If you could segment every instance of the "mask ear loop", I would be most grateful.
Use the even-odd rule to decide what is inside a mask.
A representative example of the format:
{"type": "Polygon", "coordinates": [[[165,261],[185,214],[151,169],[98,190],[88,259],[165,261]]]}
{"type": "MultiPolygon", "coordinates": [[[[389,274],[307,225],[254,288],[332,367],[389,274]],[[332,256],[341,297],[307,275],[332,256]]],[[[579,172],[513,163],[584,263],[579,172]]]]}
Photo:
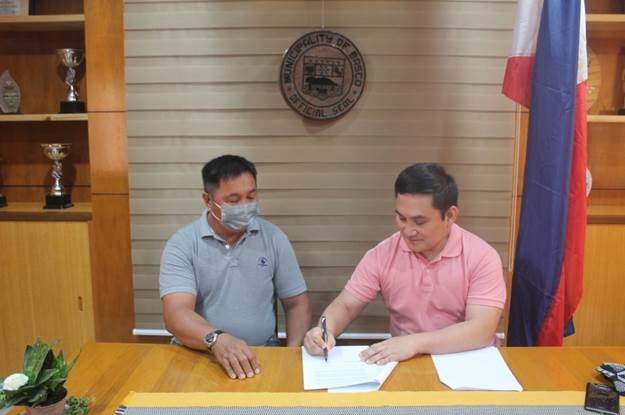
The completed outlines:
{"type": "MultiPolygon", "coordinates": [[[[205,191],[204,193],[206,194],[209,199],[209,203],[213,203],[216,206],[221,210],[222,209],[220,205],[215,202],[213,198],[209,195],[209,193],[205,191]]],[[[216,220],[221,223],[222,223],[222,220],[216,216],[211,208],[209,206],[208,211],[208,213],[216,220]]]]}

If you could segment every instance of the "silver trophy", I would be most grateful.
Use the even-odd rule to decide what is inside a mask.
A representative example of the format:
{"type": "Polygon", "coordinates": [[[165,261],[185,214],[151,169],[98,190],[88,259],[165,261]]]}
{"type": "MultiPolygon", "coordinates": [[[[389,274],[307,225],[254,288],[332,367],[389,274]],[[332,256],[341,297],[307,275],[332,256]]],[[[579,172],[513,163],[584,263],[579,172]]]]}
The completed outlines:
{"type": "Polygon", "coordinates": [[[81,49],[65,48],[63,49],[57,49],[56,52],[61,64],[68,68],[65,78],[65,82],[69,88],[68,94],[65,101],[61,101],[60,106],[60,113],[85,113],[85,103],[79,99],[79,94],[76,85],[76,68],[83,62],[84,56],[84,51],[81,49]]]}
{"type": "Polygon", "coordinates": [[[46,201],[44,209],[65,209],[73,206],[71,199],[70,194],[66,193],[62,184],[61,179],[63,175],[61,160],[68,156],[71,147],[71,143],[53,143],[49,144],[41,144],[44,155],[54,162],[53,163],[51,174],[54,180],[54,182],[50,192],[46,197],[46,201]]]}

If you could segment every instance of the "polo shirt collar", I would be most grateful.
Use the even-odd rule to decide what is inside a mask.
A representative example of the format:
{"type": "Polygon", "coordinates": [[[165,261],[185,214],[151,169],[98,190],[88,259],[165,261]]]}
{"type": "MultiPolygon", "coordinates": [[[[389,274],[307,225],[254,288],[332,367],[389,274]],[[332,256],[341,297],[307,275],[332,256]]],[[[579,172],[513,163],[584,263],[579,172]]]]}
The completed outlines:
{"type": "Polygon", "coordinates": [[[454,223],[451,227],[449,237],[445,246],[437,258],[446,257],[456,257],[460,255],[462,251],[461,234],[460,229],[458,225],[454,223]]]}
{"type": "MultiPolygon", "coordinates": [[[[207,237],[211,237],[215,238],[222,239],[214,230],[209,224],[208,221],[209,210],[205,209],[202,215],[200,223],[200,234],[202,238],[207,237]]],[[[246,230],[245,234],[256,233],[260,231],[260,226],[257,218],[254,218],[246,230]]]]}
{"type": "MultiPolygon", "coordinates": [[[[456,257],[461,254],[462,248],[461,237],[462,237],[460,229],[458,225],[454,223],[452,225],[448,239],[443,249],[438,256],[431,261],[430,262],[436,261],[443,257],[456,257]]],[[[400,233],[400,247],[403,251],[408,252],[413,252],[407,245],[400,233]]]]}

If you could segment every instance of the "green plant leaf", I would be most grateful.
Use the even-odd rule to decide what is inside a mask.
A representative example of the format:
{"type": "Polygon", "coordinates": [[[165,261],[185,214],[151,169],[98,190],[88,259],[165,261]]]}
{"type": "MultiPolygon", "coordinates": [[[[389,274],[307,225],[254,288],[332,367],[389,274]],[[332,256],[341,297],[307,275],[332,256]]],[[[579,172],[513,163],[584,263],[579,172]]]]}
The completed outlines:
{"type": "Polygon", "coordinates": [[[32,395],[33,388],[32,387],[25,391],[23,387],[16,391],[3,391],[5,403],[9,406],[24,404],[26,404],[28,400],[32,395]]]}
{"type": "Polygon", "coordinates": [[[65,415],[83,415],[87,413],[89,409],[90,402],[90,398],[86,397],[82,397],[78,398],[74,396],[72,396],[67,399],[66,403],[68,407],[65,412],[65,415]]]}
{"type": "Polygon", "coordinates": [[[27,401],[31,406],[37,406],[39,405],[47,399],[48,395],[48,389],[46,386],[42,386],[41,389],[38,390],[36,394],[29,398],[27,401]]]}
{"type": "Polygon", "coordinates": [[[39,337],[33,346],[27,346],[25,353],[23,365],[23,373],[29,377],[29,383],[36,383],[42,368],[46,364],[51,364],[54,359],[54,356],[51,350],[58,344],[58,340],[48,344],[42,343],[39,337]]]}
{"type": "Polygon", "coordinates": [[[40,375],[38,379],[36,384],[39,385],[59,375],[59,371],[56,367],[51,369],[45,369],[40,372],[40,375]]]}

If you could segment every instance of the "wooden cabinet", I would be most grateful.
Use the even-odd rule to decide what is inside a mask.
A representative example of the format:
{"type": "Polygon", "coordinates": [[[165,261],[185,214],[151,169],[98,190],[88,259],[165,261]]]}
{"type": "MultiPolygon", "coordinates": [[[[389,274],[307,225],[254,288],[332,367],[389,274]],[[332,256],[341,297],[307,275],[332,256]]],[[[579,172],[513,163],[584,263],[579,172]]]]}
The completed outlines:
{"type": "MultiPolygon", "coordinates": [[[[43,299],[30,292],[21,294],[28,305],[19,310],[31,312],[17,318],[25,324],[23,333],[28,336],[59,337],[69,331],[82,333],[62,348],[72,348],[83,340],[126,341],[133,339],[134,314],[130,246],[123,35],[123,1],[58,0],[32,0],[31,16],[0,16],[0,72],[8,69],[20,87],[22,96],[19,114],[0,114],[0,191],[7,197],[9,206],[0,210],[0,237],[3,251],[9,243],[11,255],[1,253],[0,280],[23,290],[33,289],[27,282],[49,280],[68,288],[66,300],[60,300],[60,310],[64,310],[63,324],[53,323],[46,308],[38,304],[43,299]],[[45,197],[52,183],[50,174],[51,162],[43,155],[39,143],[72,142],[71,154],[63,161],[64,182],[76,206],[67,210],[51,211],[42,209],[45,197]],[[54,49],[70,47],[85,49],[85,61],[78,69],[78,90],[87,107],[87,114],[58,114],[59,104],[68,93],[64,80],[66,69],[59,64],[54,49]],[[39,265],[41,250],[51,258],[58,255],[65,271],[48,272],[45,266],[39,265]],[[77,295],[82,298],[82,312],[73,314],[77,295]],[[84,289],[85,280],[90,284],[88,295],[84,289]],[[86,245],[76,249],[77,240],[86,245]],[[38,233],[42,232],[41,238],[29,237],[38,233]],[[72,259],[72,254],[80,255],[81,259],[72,259]],[[66,271],[75,267],[76,274],[66,271]]],[[[3,353],[14,353],[3,347],[3,353]]]]}
{"type": "Polygon", "coordinates": [[[0,265],[3,287],[0,291],[0,315],[4,316],[0,329],[0,373],[12,373],[20,368],[25,345],[32,342],[37,337],[47,340],[59,339],[64,353],[75,353],[86,342],[95,340],[89,247],[89,223],[76,216],[77,221],[0,221],[0,265]]]}
{"type": "Polygon", "coordinates": [[[625,245],[625,224],[588,223],[586,234],[584,286],[584,295],[574,318],[576,329],[576,334],[565,339],[565,345],[625,345],[625,291],[623,287],[623,277],[625,269],[625,256],[623,252],[625,245]]]}

